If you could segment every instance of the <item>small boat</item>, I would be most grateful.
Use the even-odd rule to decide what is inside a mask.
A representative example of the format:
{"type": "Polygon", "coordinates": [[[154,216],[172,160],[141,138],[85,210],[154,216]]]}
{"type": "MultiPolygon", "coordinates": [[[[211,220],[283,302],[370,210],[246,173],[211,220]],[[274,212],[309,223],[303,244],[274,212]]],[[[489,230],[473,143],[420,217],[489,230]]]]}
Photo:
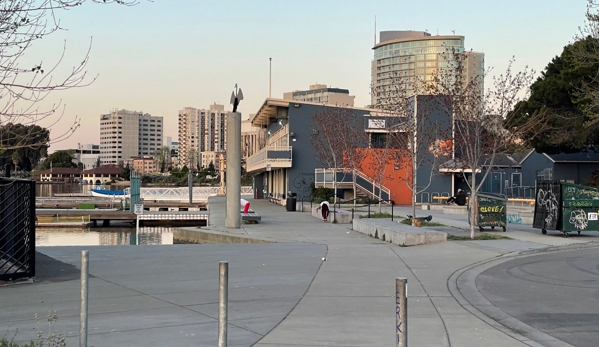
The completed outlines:
{"type": "Polygon", "coordinates": [[[100,189],[96,188],[90,190],[91,195],[95,197],[101,197],[115,199],[120,199],[129,198],[130,196],[130,190],[131,189],[127,188],[123,190],[114,190],[100,189]]]}

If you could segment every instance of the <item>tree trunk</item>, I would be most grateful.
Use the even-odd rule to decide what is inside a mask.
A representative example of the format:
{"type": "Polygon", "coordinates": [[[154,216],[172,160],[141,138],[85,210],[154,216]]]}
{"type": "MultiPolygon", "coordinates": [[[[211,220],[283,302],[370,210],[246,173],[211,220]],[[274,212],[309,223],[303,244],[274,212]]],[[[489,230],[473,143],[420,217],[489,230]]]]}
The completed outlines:
{"type": "Polygon", "coordinates": [[[474,239],[475,233],[475,224],[477,224],[475,219],[476,213],[475,209],[476,205],[477,192],[476,181],[476,168],[472,171],[471,194],[468,203],[470,227],[470,235],[471,239],[474,239]]]}
{"type": "Polygon", "coordinates": [[[352,169],[352,176],[353,194],[353,207],[355,211],[356,205],[357,193],[356,188],[357,190],[356,175],[356,170],[354,169],[352,169]]]}

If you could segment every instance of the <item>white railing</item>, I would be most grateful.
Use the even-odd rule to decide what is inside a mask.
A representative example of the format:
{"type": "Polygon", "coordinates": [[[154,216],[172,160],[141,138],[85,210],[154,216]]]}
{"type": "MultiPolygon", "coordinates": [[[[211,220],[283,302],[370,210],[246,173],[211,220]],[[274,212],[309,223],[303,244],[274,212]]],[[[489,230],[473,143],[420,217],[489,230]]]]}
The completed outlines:
{"type": "Polygon", "coordinates": [[[268,157],[268,152],[271,151],[282,151],[282,152],[286,151],[291,152],[293,147],[289,146],[279,146],[273,145],[275,146],[269,146],[265,147],[259,151],[255,154],[249,157],[246,162],[247,163],[248,171],[251,171],[256,166],[258,166],[264,163],[270,163],[283,162],[290,163],[292,159],[290,154],[290,158],[269,158],[268,157]]]}
{"type": "MultiPolygon", "coordinates": [[[[140,190],[140,195],[141,199],[147,200],[170,201],[189,201],[189,187],[157,188],[142,187],[140,190]]],[[[194,201],[207,201],[208,197],[218,195],[220,191],[220,187],[193,187],[192,197],[194,201]]],[[[253,195],[253,188],[249,186],[241,186],[241,195],[253,195]]]]}

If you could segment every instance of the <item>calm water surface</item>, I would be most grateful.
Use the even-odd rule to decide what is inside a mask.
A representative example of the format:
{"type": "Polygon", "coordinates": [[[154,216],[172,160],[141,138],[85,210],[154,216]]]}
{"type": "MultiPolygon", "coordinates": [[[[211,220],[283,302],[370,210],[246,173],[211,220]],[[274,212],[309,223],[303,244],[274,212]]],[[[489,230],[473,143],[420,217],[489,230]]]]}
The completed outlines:
{"type": "Polygon", "coordinates": [[[36,228],[36,246],[84,246],[107,245],[169,245],[173,244],[173,230],[169,227],[140,227],[140,232],[136,235],[135,228],[106,227],[102,228],[81,229],[77,228],[36,228]]]}

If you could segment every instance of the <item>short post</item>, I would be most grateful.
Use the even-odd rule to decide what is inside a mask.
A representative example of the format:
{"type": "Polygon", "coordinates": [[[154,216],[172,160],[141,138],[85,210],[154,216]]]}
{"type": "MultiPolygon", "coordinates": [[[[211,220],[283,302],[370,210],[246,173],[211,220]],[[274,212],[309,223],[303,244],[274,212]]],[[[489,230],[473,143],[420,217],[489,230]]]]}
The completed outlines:
{"type": "Polygon", "coordinates": [[[396,280],[396,347],[408,347],[408,328],[407,305],[407,278],[399,277],[396,280]]]}
{"type": "Polygon", "coordinates": [[[224,261],[219,262],[219,310],[218,333],[218,347],[227,347],[227,335],[228,313],[228,262],[224,261]]]}
{"type": "Polygon", "coordinates": [[[393,208],[394,202],[393,200],[389,201],[391,202],[391,221],[393,221],[393,208]]]}
{"type": "Polygon", "coordinates": [[[83,250],[81,254],[81,292],[80,323],[80,340],[79,347],[87,347],[88,316],[88,291],[89,283],[88,285],[89,263],[89,250],[83,250]]]}

